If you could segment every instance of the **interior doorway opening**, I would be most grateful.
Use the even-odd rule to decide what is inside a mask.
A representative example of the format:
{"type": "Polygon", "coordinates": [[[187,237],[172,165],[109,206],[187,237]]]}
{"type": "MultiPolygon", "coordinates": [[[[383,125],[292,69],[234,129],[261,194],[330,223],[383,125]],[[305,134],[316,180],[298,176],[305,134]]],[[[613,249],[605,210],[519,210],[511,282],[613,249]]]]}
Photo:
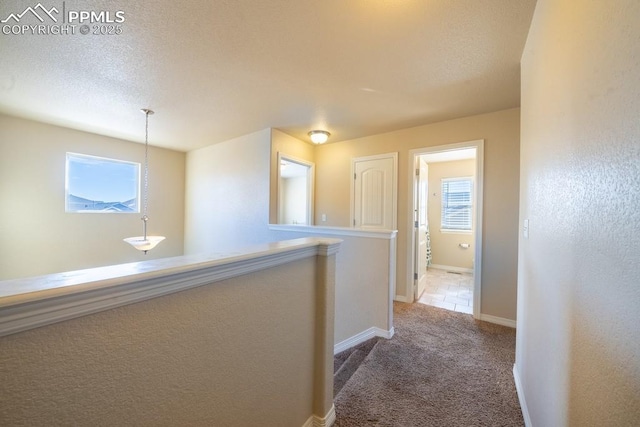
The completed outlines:
{"type": "Polygon", "coordinates": [[[408,229],[412,231],[408,240],[407,280],[410,298],[413,302],[418,301],[431,305],[471,314],[478,319],[481,313],[482,205],[483,171],[483,140],[411,150],[409,154],[410,186],[410,223],[408,229]]]}
{"type": "Polygon", "coordinates": [[[314,224],[313,208],[314,190],[314,164],[309,162],[286,155],[278,153],[278,207],[277,212],[278,224],[310,225],[314,224]]]}

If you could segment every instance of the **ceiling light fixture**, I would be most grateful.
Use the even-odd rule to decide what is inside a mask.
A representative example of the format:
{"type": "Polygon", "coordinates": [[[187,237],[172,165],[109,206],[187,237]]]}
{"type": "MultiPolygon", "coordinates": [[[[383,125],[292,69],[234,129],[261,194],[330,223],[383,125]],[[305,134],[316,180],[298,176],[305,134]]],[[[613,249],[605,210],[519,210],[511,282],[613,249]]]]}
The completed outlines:
{"type": "Polygon", "coordinates": [[[322,130],[313,130],[308,133],[308,134],[312,142],[316,144],[321,144],[325,143],[328,139],[330,135],[330,133],[326,131],[322,130]]]}
{"type": "Polygon", "coordinates": [[[146,254],[148,250],[152,249],[166,237],[162,236],[147,236],[147,223],[149,219],[147,215],[148,207],[148,123],[149,115],[155,114],[153,110],[147,109],[140,110],[145,114],[145,147],[144,170],[143,204],[143,215],[141,219],[143,222],[143,236],[133,237],[122,239],[138,250],[142,251],[146,254]]]}

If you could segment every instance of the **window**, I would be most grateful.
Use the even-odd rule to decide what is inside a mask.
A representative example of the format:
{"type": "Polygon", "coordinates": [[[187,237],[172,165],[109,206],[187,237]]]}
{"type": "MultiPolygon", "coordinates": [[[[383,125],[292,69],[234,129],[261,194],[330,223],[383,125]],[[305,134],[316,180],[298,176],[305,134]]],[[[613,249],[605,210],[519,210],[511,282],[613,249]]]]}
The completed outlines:
{"type": "Polygon", "coordinates": [[[140,164],[136,163],[67,152],[66,163],[66,212],[134,213],[139,212],[139,198],[140,164]]]}
{"type": "Polygon", "coordinates": [[[472,231],[472,178],[447,178],[442,180],[441,222],[441,229],[444,231],[463,231],[468,232],[472,231]]]}

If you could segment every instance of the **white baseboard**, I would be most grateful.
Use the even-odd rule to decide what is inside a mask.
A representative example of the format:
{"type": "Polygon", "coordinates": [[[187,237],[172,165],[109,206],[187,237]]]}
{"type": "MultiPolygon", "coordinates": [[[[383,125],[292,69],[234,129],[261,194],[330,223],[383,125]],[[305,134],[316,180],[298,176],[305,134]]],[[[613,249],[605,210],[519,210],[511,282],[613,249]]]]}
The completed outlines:
{"type": "Polygon", "coordinates": [[[409,301],[409,300],[407,297],[399,295],[395,295],[394,297],[394,301],[397,301],[407,303],[412,303],[413,301],[414,300],[409,301]]]}
{"type": "Polygon", "coordinates": [[[330,427],[334,425],[336,418],[335,407],[333,404],[328,414],[323,418],[313,415],[304,423],[302,427],[330,427]]]}
{"type": "Polygon", "coordinates": [[[334,355],[339,353],[355,346],[372,338],[377,337],[388,339],[392,338],[394,334],[394,330],[393,326],[390,330],[384,330],[376,327],[372,327],[343,341],[342,341],[334,346],[334,355]]]}
{"type": "Polygon", "coordinates": [[[513,374],[517,393],[522,413],[524,419],[525,427],[532,427],[531,419],[529,413],[521,383],[518,369],[514,363],[513,370],[513,374]]]}
{"type": "Polygon", "coordinates": [[[473,273],[473,269],[459,267],[442,265],[434,264],[432,264],[428,267],[431,268],[438,269],[447,271],[463,273],[473,273]]]}
{"type": "Polygon", "coordinates": [[[499,317],[490,315],[484,314],[481,313],[478,319],[484,321],[504,326],[514,328],[515,330],[516,326],[516,320],[513,320],[499,317]]]}

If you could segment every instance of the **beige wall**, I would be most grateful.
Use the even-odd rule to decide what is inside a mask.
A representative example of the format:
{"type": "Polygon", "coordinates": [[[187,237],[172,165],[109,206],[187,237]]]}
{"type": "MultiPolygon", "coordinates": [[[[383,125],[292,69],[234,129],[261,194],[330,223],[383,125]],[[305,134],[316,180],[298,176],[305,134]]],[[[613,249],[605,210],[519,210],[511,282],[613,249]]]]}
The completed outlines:
{"type": "Polygon", "coordinates": [[[361,238],[342,236],[329,236],[343,240],[336,262],[336,314],[335,345],[373,327],[389,332],[393,326],[389,321],[389,308],[392,303],[389,288],[389,277],[390,241],[386,239],[361,238]]]}
{"type": "Polygon", "coordinates": [[[0,425],[9,425],[212,426],[302,426],[312,414],[324,417],[332,405],[332,341],[323,335],[333,335],[333,316],[334,256],[307,258],[254,273],[0,338],[0,425]]]}
{"type": "Polygon", "coordinates": [[[89,214],[65,213],[65,170],[66,152],[73,152],[142,163],[144,156],[144,145],[17,118],[0,115],[0,280],[38,275],[171,256],[183,255],[183,245],[185,154],[150,146],[149,197],[149,234],[161,234],[168,238],[146,256],[121,240],[126,237],[142,235],[141,214],[89,214]]]}
{"type": "Polygon", "coordinates": [[[271,148],[270,161],[269,214],[269,223],[278,224],[277,202],[278,186],[278,153],[279,153],[312,163],[315,163],[315,146],[309,143],[302,141],[276,129],[271,129],[271,148]]]}
{"type": "Polygon", "coordinates": [[[516,298],[519,167],[519,108],[443,122],[342,142],[325,144],[316,148],[316,218],[326,213],[328,226],[349,226],[350,181],[351,158],[399,151],[398,247],[397,294],[406,297],[412,284],[407,282],[406,262],[407,228],[409,213],[408,184],[408,151],[413,149],[484,139],[484,203],[482,283],[481,313],[508,319],[516,319],[516,298]]]}
{"type": "Polygon", "coordinates": [[[485,139],[484,240],[482,274],[482,313],[508,319],[515,319],[519,134],[519,108],[409,129],[360,139],[315,147],[275,130],[268,129],[188,153],[185,228],[185,253],[229,251],[235,247],[287,238],[280,233],[269,231],[267,226],[269,214],[273,209],[273,183],[276,154],[281,147],[289,155],[316,162],[316,219],[326,212],[328,221],[322,225],[349,226],[349,197],[351,158],[399,151],[399,225],[396,285],[398,294],[407,295],[406,270],[406,219],[408,214],[407,179],[408,150],[412,149],[480,139],[485,139]],[[271,143],[272,133],[276,141],[271,143]]]}
{"type": "MultiPolygon", "coordinates": [[[[270,175],[271,169],[269,159],[273,158],[270,141],[271,129],[261,131],[187,153],[187,173],[185,243],[185,253],[227,252],[246,245],[310,236],[306,234],[268,230],[270,175]]],[[[335,342],[339,342],[372,327],[388,330],[388,309],[381,299],[388,288],[388,240],[370,243],[371,239],[348,238],[337,255],[336,325],[335,342]],[[363,297],[363,292],[370,292],[363,297]]],[[[297,140],[292,141],[288,135],[273,131],[290,144],[285,146],[287,154],[307,160],[313,157],[294,148],[297,141],[314,149],[310,145],[297,140]]],[[[275,143],[274,147],[284,147],[275,143]]]]}
{"type": "MultiPolygon", "coordinates": [[[[442,198],[441,189],[441,180],[445,178],[474,177],[475,173],[475,159],[457,161],[428,163],[428,202],[427,206],[432,250],[432,264],[443,266],[448,266],[472,270],[475,251],[474,245],[475,239],[474,233],[462,233],[442,232],[440,227],[441,223],[441,202],[442,198]],[[461,242],[471,245],[468,249],[460,248],[461,242]]],[[[475,221],[472,227],[475,231],[475,221]]]]}
{"type": "Polygon", "coordinates": [[[187,153],[187,172],[185,222],[185,254],[227,251],[253,244],[272,241],[268,228],[270,175],[270,128],[257,132],[187,153]]]}
{"type": "MultiPolygon", "coordinates": [[[[335,329],[334,344],[338,344],[372,328],[377,328],[388,333],[393,326],[390,317],[389,309],[392,302],[389,279],[391,266],[389,262],[395,241],[385,238],[376,238],[344,235],[339,232],[327,235],[325,230],[321,236],[342,240],[339,252],[336,256],[335,321],[335,329]]],[[[289,231],[274,231],[274,240],[286,240],[304,237],[319,236],[312,231],[297,232],[289,231]]]]}
{"type": "Polygon", "coordinates": [[[307,224],[308,215],[307,214],[308,209],[306,204],[308,188],[309,187],[306,176],[302,177],[282,178],[279,181],[282,200],[280,200],[280,210],[279,215],[281,224],[307,224]]]}
{"type": "MultiPolygon", "coordinates": [[[[304,160],[313,161],[312,146],[273,129],[275,142],[270,146],[271,133],[268,129],[187,153],[187,196],[185,253],[210,252],[223,252],[251,244],[305,237],[314,234],[269,230],[268,225],[270,176],[277,179],[277,175],[270,173],[277,164],[269,161],[274,159],[274,149],[304,160]],[[240,160],[243,167],[237,167],[240,160]]],[[[389,330],[388,311],[389,240],[338,236],[334,236],[345,240],[337,255],[336,320],[334,342],[338,343],[372,327],[389,330]]]]}
{"type": "Polygon", "coordinates": [[[530,238],[520,238],[519,258],[518,321],[515,372],[521,383],[521,393],[534,426],[630,426],[640,424],[640,265],[637,260],[640,253],[640,132],[638,117],[640,110],[640,24],[640,3],[636,0],[621,0],[613,3],[539,0],[522,60],[522,127],[520,220],[530,219],[530,238]]]}

